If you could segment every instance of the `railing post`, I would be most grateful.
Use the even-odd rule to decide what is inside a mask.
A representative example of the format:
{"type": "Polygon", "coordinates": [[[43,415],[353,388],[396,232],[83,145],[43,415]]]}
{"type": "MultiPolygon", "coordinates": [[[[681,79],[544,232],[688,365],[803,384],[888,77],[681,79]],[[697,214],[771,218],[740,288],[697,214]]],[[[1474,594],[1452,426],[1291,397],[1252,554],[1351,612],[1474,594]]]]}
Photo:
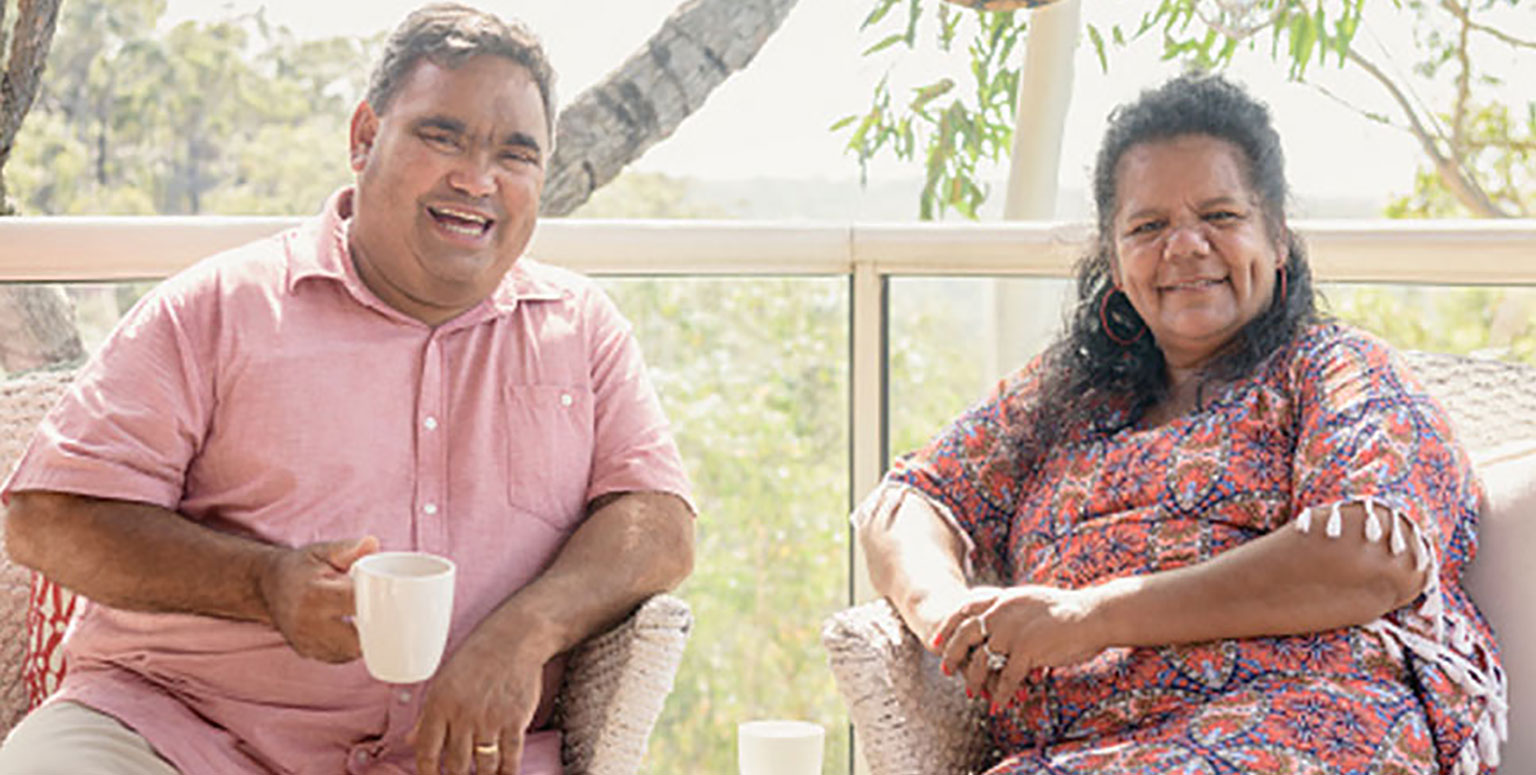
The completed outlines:
{"type": "MultiPolygon", "coordinates": [[[[888,318],[887,299],[888,281],[871,262],[856,262],[852,274],[851,322],[850,427],[850,509],[880,481],[886,463],[887,429],[886,403],[887,395],[886,331],[888,318]]],[[[874,598],[862,552],[855,541],[850,540],[850,603],[863,602],[874,598]]]]}
{"type": "MultiPolygon", "coordinates": [[[[874,262],[855,255],[852,265],[850,311],[850,510],[880,481],[886,463],[888,418],[886,412],[888,389],[887,352],[888,302],[888,279],[882,275],[874,262]]],[[[850,534],[849,547],[850,577],[849,602],[857,603],[873,599],[875,594],[870,582],[862,550],[850,534]]],[[[857,742],[850,729],[850,771],[858,775],[868,773],[868,768],[858,750],[857,742]]]]}

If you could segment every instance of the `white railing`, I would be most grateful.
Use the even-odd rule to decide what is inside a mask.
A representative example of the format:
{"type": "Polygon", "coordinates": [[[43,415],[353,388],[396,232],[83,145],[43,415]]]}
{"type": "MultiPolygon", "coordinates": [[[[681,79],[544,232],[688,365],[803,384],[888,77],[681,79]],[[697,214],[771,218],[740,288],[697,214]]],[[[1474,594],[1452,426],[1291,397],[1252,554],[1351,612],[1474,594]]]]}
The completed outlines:
{"type": "MultiPolygon", "coordinates": [[[[539,227],[530,252],[538,258],[596,275],[855,275],[861,266],[879,275],[960,275],[1065,276],[1088,236],[1087,226],[1076,223],[942,224],[794,224],[721,221],[604,221],[546,220],[539,227]]],[[[0,219],[0,281],[91,281],[163,277],[202,257],[295,224],[299,219],[251,217],[17,217],[0,219]]],[[[1536,220],[1505,221],[1304,221],[1294,224],[1306,238],[1317,275],[1328,281],[1447,284],[1536,284],[1536,220]]]]}
{"type": "MultiPolygon", "coordinates": [[[[893,276],[1069,276],[1072,262],[1084,251],[1088,226],[1066,223],[953,224],[777,224],[695,221],[601,221],[547,220],[540,224],[529,253],[541,260],[602,276],[800,275],[847,276],[851,285],[851,492],[856,497],[876,485],[884,463],[885,423],[884,341],[887,279],[893,276]]],[[[292,218],[159,217],[0,218],[0,281],[86,282],[164,277],[207,255],[298,223],[292,218]]],[[[1457,285],[1536,285],[1536,221],[1299,221],[1318,278],[1325,281],[1457,285]]],[[[854,559],[855,598],[867,598],[861,561],[854,559]]]]}

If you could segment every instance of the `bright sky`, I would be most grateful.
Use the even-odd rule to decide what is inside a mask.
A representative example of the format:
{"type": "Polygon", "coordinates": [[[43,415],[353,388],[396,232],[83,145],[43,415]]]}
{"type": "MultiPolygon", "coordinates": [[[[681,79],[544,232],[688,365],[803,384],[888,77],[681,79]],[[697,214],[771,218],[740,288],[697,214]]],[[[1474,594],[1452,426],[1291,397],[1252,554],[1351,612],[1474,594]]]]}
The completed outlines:
{"type": "MultiPolygon", "coordinates": [[[[858,35],[858,24],[872,5],[871,0],[802,0],[752,64],[717,90],[702,110],[687,120],[677,134],[655,147],[635,166],[640,169],[700,178],[737,179],[765,176],[843,180],[858,175],[855,160],[842,154],[842,138],[826,130],[835,119],[867,107],[872,87],[890,64],[888,59],[865,60],[857,53],[873,40],[858,35]]],[[[1273,107],[1286,147],[1294,189],[1303,196],[1366,197],[1377,200],[1408,190],[1420,156],[1408,134],[1372,123],[1309,87],[1284,82],[1283,71],[1259,55],[1232,72],[1273,107]]],[[[681,0],[478,0],[488,10],[523,18],[542,36],[559,73],[561,99],[568,100],[624,60],[681,0]]],[[[1077,53],[1074,101],[1068,115],[1060,177],[1064,187],[1083,188],[1108,109],[1178,70],[1174,64],[1158,62],[1157,47],[1150,38],[1132,49],[1110,50],[1111,71],[1104,75],[1085,35],[1077,53]]],[[[266,5],[268,18],[306,37],[334,34],[367,34],[393,26],[418,0],[377,0],[329,3],[306,0],[169,0],[169,19],[213,18],[266,5]]],[[[894,84],[904,76],[931,80],[934,73],[964,67],[963,51],[950,60],[912,58],[900,64],[894,84]]],[[[1386,113],[1391,107],[1377,87],[1360,76],[1334,88],[1341,95],[1386,113]]],[[[1085,22],[1133,24],[1122,3],[1088,0],[1082,9],[1085,22]]],[[[919,176],[918,167],[886,165],[871,170],[876,179],[919,176]]]]}

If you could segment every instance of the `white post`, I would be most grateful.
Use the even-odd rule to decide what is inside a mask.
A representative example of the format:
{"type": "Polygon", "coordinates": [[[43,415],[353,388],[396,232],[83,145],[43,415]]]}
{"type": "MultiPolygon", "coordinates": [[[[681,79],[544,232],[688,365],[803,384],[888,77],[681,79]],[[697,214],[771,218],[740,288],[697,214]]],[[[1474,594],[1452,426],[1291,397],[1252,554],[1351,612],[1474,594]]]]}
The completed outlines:
{"type": "MultiPolygon", "coordinates": [[[[1074,81],[1074,57],[1080,26],[1081,0],[1064,0],[1032,12],[1016,102],[1016,122],[1003,218],[1007,220],[1049,220],[1055,218],[1062,139],[1074,81]]],[[[993,285],[993,343],[988,380],[992,380],[1018,367],[1043,346],[1060,321],[1060,297],[1025,279],[998,279],[993,285]]]]}
{"type": "Polygon", "coordinates": [[[1010,173],[1004,212],[1004,220],[1046,220],[1054,218],[1062,138],[1074,80],[1074,57],[1080,26],[1081,0],[1063,0],[1035,11],[1031,17],[1016,103],[1016,124],[1013,142],[1010,173]]]}

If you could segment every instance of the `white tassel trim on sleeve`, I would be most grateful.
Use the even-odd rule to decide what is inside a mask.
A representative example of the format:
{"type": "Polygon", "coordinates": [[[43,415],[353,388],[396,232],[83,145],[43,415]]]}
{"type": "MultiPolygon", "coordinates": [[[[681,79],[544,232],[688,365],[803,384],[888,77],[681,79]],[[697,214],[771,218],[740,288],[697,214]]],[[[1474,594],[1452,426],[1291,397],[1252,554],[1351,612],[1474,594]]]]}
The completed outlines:
{"type": "MultiPolygon", "coordinates": [[[[1415,613],[1432,626],[1433,639],[1404,627],[1384,617],[1365,625],[1365,629],[1378,635],[1389,654],[1400,660],[1405,648],[1424,660],[1437,663],[1449,678],[1472,696],[1483,699],[1486,711],[1476,723],[1473,734],[1460,751],[1455,768],[1456,775],[1478,775],[1483,764],[1496,768],[1500,762],[1499,743],[1508,739],[1507,681],[1502,670],[1494,666],[1491,654],[1474,637],[1472,627],[1458,615],[1444,609],[1440,588],[1438,555],[1431,541],[1407,515],[1367,497],[1358,500],[1367,512],[1363,531],[1368,541],[1381,542],[1385,536],[1392,554],[1400,555],[1412,548],[1417,570],[1428,571],[1422,601],[1415,613]],[[1385,512],[1391,528],[1385,531],[1377,518],[1377,506],[1385,512]]],[[[1330,505],[1324,533],[1332,539],[1342,535],[1341,502],[1330,505]]],[[[1294,519],[1298,532],[1310,533],[1313,520],[1311,509],[1305,509],[1294,519]]]]}

